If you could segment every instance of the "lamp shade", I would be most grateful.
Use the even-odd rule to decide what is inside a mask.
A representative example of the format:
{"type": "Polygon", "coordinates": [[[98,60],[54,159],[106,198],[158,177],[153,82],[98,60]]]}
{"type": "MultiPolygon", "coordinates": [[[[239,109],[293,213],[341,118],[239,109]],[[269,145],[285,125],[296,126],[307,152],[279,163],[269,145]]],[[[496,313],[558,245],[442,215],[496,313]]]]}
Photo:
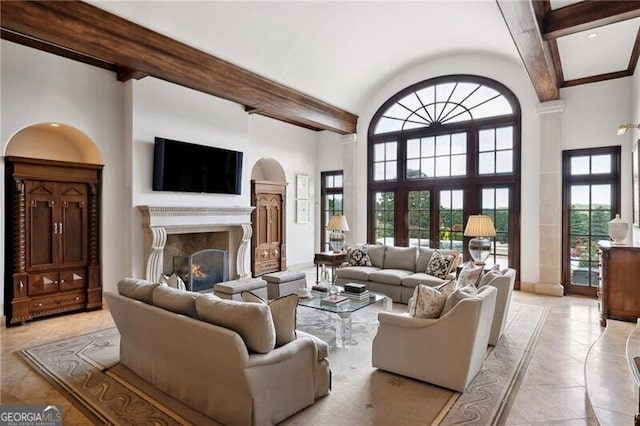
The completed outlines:
{"type": "Polygon", "coordinates": [[[335,215],[331,216],[328,224],[326,229],[333,231],[349,231],[348,224],[345,215],[335,215]]]}
{"type": "Polygon", "coordinates": [[[492,221],[490,217],[485,215],[470,215],[464,232],[464,236],[475,237],[492,237],[496,235],[496,231],[492,221]]]}

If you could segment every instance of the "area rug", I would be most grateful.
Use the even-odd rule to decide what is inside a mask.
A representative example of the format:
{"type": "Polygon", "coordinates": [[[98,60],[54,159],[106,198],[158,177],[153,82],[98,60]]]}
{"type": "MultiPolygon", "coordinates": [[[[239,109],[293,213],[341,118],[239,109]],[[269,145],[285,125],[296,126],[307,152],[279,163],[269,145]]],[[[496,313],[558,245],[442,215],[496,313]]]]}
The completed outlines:
{"type": "MultiPolygon", "coordinates": [[[[331,314],[302,307],[298,307],[298,328],[322,338],[331,345],[329,357],[332,373],[332,389],[329,395],[283,422],[286,425],[352,425],[375,424],[417,425],[500,424],[517,391],[518,379],[523,375],[547,312],[543,307],[513,303],[511,308],[505,333],[495,348],[490,347],[482,370],[463,394],[376,369],[371,367],[371,343],[377,329],[376,319],[380,306],[374,305],[353,314],[352,339],[348,348],[336,348],[334,329],[338,319],[331,314]]],[[[19,352],[34,369],[52,383],[95,424],[152,424],[159,425],[192,424],[203,425],[216,423],[152,387],[118,363],[119,333],[113,328],[23,350],[19,352]]],[[[394,310],[402,309],[405,305],[396,305],[394,310]]]]}

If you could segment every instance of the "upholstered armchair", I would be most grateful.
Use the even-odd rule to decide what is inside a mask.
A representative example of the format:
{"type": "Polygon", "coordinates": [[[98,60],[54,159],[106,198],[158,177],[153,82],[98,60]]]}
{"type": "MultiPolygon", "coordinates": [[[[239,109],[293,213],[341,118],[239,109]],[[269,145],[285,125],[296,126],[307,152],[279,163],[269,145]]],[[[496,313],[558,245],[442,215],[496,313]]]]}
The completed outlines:
{"type": "Polygon", "coordinates": [[[425,319],[412,317],[407,313],[379,312],[379,328],[373,342],[372,353],[372,365],[380,369],[462,392],[481,369],[486,352],[493,318],[497,290],[491,286],[485,286],[478,291],[477,296],[461,300],[453,308],[437,319],[425,319]]]}
{"type": "Polygon", "coordinates": [[[516,273],[515,269],[507,268],[496,274],[492,273],[488,273],[483,276],[479,284],[480,288],[487,285],[497,288],[496,303],[489,340],[489,345],[495,346],[504,331],[515,281],[516,273]]]}

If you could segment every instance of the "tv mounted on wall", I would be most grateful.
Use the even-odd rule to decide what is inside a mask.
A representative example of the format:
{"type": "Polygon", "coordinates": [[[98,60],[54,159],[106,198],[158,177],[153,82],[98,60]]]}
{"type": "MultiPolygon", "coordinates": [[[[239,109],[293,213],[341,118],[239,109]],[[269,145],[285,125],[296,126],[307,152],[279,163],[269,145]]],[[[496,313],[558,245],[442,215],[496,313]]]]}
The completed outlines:
{"type": "Polygon", "coordinates": [[[241,195],[242,160],[243,156],[242,152],[156,137],[154,145],[153,190],[158,191],[191,192],[241,195]]]}

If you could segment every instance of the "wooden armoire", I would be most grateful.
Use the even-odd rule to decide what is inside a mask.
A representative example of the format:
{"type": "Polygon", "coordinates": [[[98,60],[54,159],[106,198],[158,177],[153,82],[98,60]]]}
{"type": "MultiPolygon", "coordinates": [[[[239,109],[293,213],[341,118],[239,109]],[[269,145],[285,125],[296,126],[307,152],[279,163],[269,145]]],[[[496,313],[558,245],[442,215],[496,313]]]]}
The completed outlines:
{"type": "Polygon", "coordinates": [[[266,273],[278,271],[286,269],[285,213],[286,209],[286,184],[276,182],[251,180],[251,188],[252,204],[255,208],[252,213],[252,240],[251,261],[252,273],[254,277],[260,276],[266,273]]]}
{"type": "Polygon", "coordinates": [[[66,162],[17,157],[5,157],[5,312],[8,325],[23,323],[34,318],[72,311],[102,308],[102,292],[100,262],[100,189],[102,165],[66,162]]]}

